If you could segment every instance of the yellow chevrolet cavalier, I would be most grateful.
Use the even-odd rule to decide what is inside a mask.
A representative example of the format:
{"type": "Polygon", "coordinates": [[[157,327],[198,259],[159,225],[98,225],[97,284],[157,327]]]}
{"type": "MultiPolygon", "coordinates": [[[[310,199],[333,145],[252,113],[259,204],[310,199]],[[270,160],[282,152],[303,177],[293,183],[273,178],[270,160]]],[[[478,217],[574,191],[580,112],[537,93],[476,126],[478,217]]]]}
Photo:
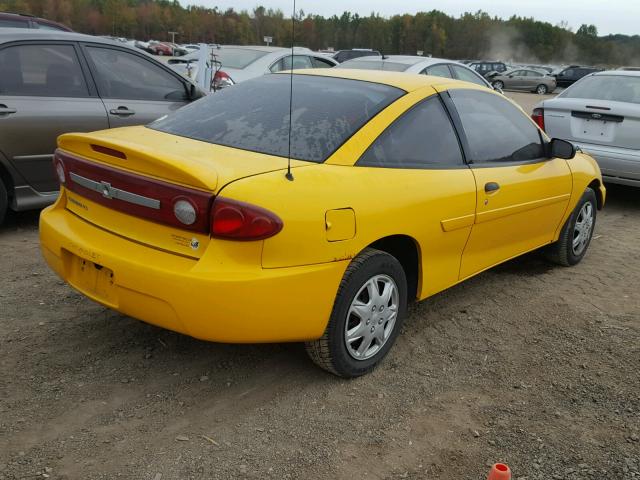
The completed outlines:
{"type": "Polygon", "coordinates": [[[308,353],[320,367],[349,378],[369,372],[388,352],[400,330],[409,301],[423,299],[509,259],[544,246],[559,264],[574,265],[585,256],[605,193],[597,163],[562,140],[549,140],[530,118],[503,96],[468,83],[423,75],[335,69],[263,77],[225,89],[144,127],[130,127],[93,133],[63,135],[53,163],[62,187],[58,201],[42,213],[40,224],[42,252],[50,267],[74,288],[103,305],[155,325],[206,340],[225,342],[306,342],[308,353]],[[290,81],[293,86],[289,137],[290,81]],[[286,173],[291,154],[291,175],[286,173]]]}

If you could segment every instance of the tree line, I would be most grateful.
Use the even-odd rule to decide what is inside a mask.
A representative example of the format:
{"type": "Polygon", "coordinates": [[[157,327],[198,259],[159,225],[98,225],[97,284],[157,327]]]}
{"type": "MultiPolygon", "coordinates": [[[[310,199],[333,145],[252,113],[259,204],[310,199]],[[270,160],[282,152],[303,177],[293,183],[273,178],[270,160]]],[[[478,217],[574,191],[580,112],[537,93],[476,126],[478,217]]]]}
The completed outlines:
{"type": "MultiPolygon", "coordinates": [[[[621,35],[598,36],[596,25],[582,25],[575,33],[563,22],[557,25],[517,16],[502,20],[481,11],[454,17],[437,10],[384,17],[374,13],[364,16],[348,12],[328,17],[296,11],[295,44],[315,49],[373,48],[387,54],[415,54],[420,51],[427,55],[457,59],[486,59],[538,63],[582,63],[608,66],[640,64],[640,37],[621,35]]],[[[274,45],[290,46],[292,29],[291,14],[259,6],[251,11],[222,10],[200,6],[183,6],[175,0],[0,0],[0,11],[28,13],[64,23],[76,31],[97,35],[111,35],[144,40],[168,40],[170,31],[177,32],[176,41],[183,43],[201,42],[227,44],[263,44],[263,36],[272,36],[274,45]]]]}

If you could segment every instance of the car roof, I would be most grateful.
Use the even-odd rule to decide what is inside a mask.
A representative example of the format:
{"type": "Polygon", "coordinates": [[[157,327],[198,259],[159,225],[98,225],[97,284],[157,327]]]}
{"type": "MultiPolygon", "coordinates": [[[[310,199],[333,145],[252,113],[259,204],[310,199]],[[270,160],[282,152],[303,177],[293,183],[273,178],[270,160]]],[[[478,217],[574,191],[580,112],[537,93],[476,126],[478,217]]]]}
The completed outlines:
{"type": "MultiPolygon", "coordinates": [[[[228,48],[248,50],[259,51],[270,53],[278,52],[286,50],[291,52],[291,48],[285,47],[262,46],[260,45],[256,46],[248,45],[221,45],[219,48],[223,50],[228,48]]],[[[311,51],[308,48],[295,46],[293,51],[311,51]]]]}
{"type": "MultiPolygon", "coordinates": [[[[410,74],[403,72],[397,72],[373,70],[345,69],[339,66],[329,69],[327,68],[296,70],[295,75],[313,75],[364,81],[392,86],[409,92],[422,88],[437,85],[446,89],[450,88],[463,86],[469,88],[469,83],[453,79],[442,77],[437,77],[420,74],[410,74]]],[[[278,74],[289,74],[289,72],[279,72],[278,74]]],[[[485,89],[486,87],[475,86],[475,87],[485,89]]]]}
{"type": "Polygon", "coordinates": [[[425,63],[425,65],[431,65],[437,63],[460,63],[452,60],[430,57],[402,55],[389,55],[384,57],[380,57],[370,56],[360,57],[349,60],[349,62],[383,62],[396,63],[410,65],[415,65],[419,63],[425,63]]]}
{"type": "Polygon", "coordinates": [[[54,40],[81,41],[113,45],[114,44],[123,45],[122,42],[95,36],[88,35],[71,32],[48,30],[13,28],[0,28],[0,43],[5,43],[14,41],[29,40],[54,40]]]}
{"type": "Polygon", "coordinates": [[[604,71],[599,71],[592,74],[594,76],[623,76],[636,77],[640,77],[640,71],[618,70],[606,70],[604,71]]]}

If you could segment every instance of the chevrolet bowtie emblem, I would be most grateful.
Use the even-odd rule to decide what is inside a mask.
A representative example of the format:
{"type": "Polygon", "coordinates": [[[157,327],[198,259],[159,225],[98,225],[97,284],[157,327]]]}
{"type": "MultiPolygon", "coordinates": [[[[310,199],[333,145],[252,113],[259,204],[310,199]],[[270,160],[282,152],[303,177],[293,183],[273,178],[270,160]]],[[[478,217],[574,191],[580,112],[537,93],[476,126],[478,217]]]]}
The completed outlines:
{"type": "Polygon", "coordinates": [[[102,189],[102,193],[103,197],[110,199],[113,199],[113,189],[110,183],[101,180],[100,184],[102,189]]]}

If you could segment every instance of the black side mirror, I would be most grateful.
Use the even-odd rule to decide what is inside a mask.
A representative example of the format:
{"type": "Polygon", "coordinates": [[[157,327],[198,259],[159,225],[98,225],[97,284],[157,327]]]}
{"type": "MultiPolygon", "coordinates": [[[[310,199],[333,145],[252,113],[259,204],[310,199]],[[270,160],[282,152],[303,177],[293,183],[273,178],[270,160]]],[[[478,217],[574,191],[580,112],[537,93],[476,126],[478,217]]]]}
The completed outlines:
{"type": "Polygon", "coordinates": [[[193,101],[203,97],[204,95],[200,89],[197,86],[190,82],[187,82],[188,96],[189,101],[193,101]]]}
{"type": "Polygon", "coordinates": [[[569,160],[574,158],[576,154],[577,150],[576,146],[569,142],[565,140],[555,138],[550,141],[549,147],[549,156],[552,158],[557,158],[569,160]]]}

